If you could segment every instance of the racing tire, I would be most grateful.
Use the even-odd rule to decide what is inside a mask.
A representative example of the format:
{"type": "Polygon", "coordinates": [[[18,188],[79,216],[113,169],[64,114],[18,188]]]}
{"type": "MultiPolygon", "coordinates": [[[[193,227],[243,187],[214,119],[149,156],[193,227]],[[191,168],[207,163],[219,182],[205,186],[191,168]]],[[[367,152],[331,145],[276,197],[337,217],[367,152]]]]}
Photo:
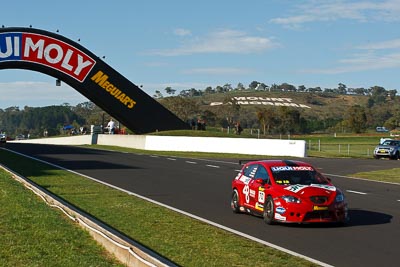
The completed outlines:
{"type": "Polygon", "coordinates": [[[272,198],[270,197],[272,196],[268,196],[264,204],[263,218],[265,223],[269,225],[275,224],[274,223],[274,203],[272,198]]]}
{"type": "Polygon", "coordinates": [[[397,153],[392,157],[392,160],[399,160],[400,156],[399,155],[399,151],[395,152],[397,153]]]}
{"type": "Polygon", "coordinates": [[[240,213],[240,207],[239,202],[240,204],[240,199],[238,191],[235,188],[232,193],[231,200],[231,208],[234,213],[240,213]]]}

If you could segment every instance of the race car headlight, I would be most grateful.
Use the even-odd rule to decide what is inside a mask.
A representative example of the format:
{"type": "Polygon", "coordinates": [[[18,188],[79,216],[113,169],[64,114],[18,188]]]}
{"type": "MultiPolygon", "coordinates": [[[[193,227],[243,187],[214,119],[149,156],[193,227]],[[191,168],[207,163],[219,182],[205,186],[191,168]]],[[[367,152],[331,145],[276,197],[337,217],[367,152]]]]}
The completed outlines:
{"type": "Polygon", "coordinates": [[[344,200],[344,195],[343,194],[338,192],[335,199],[335,202],[343,202],[344,200]]]}
{"type": "Polygon", "coordinates": [[[290,203],[299,203],[301,202],[300,199],[299,199],[296,197],[289,195],[287,196],[283,196],[281,197],[285,202],[290,203]]]}
{"type": "Polygon", "coordinates": [[[390,148],[389,151],[392,152],[394,151],[394,148],[390,148]]]}

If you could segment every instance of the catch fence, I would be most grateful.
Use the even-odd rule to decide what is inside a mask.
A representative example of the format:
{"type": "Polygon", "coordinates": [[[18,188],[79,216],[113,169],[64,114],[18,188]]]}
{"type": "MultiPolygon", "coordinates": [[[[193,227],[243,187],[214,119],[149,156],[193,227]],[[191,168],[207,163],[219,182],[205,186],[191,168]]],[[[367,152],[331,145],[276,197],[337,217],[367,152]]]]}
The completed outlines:
{"type": "Polygon", "coordinates": [[[354,143],[324,143],[319,140],[315,141],[307,140],[307,149],[308,155],[334,156],[353,157],[364,157],[366,158],[373,157],[373,152],[376,146],[372,144],[354,143]]]}

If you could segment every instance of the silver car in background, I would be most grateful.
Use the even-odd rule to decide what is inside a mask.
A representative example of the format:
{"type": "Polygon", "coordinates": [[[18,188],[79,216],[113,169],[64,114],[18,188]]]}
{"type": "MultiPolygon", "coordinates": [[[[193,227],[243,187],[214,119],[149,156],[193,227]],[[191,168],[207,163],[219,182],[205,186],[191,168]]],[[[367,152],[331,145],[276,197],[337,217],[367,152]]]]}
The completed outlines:
{"type": "Polygon", "coordinates": [[[373,155],[375,159],[383,158],[387,158],[397,160],[400,158],[400,140],[386,139],[379,145],[375,147],[373,155]]]}

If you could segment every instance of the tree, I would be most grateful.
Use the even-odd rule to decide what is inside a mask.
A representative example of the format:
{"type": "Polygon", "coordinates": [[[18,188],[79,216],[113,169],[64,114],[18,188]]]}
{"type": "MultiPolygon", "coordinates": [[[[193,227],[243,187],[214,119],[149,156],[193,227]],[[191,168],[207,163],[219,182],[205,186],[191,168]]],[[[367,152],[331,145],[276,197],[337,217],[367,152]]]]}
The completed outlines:
{"type": "Polygon", "coordinates": [[[278,91],[279,90],[279,86],[278,85],[274,83],[274,84],[271,85],[269,91],[278,91]]]}
{"type": "Polygon", "coordinates": [[[308,92],[317,93],[323,92],[322,91],[321,87],[315,87],[313,88],[308,88],[308,92]]]}
{"type": "Polygon", "coordinates": [[[152,96],[155,98],[163,98],[163,97],[162,93],[158,90],[156,90],[154,95],[152,96]]]}
{"type": "Polygon", "coordinates": [[[217,115],[213,112],[209,110],[204,110],[206,111],[203,111],[201,116],[203,119],[203,120],[207,122],[207,125],[211,126],[215,126],[215,124],[217,119],[217,115]]]}
{"type": "Polygon", "coordinates": [[[246,89],[242,83],[238,83],[235,89],[236,90],[237,90],[241,91],[246,89]]]}
{"type": "Polygon", "coordinates": [[[168,109],[177,116],[184,121],[188,121],[194,117],[197,117],[199,110],[199,108],[197,104],[193,99],[185,97],[167,97],[160,100],[160,103],[168,109]]]}
{"type": "Polygon", "coordinates": [[[279,88],[283,91],[296,91],[296,87],[290,84],[286,83],[281,83],[283,84],[279,85],[279,88]]]}
{"type": "Polygon", "coordinates": [[[217,86],[215,89],[216,92],[219,93],[223,93],[224,92],[224,88],[221,86],[217,86]]]}
{"type": "Polygon", "coordinates": [[[366,113],[364,108],[359,105],[356,105],[349,108],[347,113],[348,115],[348,119],[347,117],[348,124],[351,130],[356,133],[360,133],[365,132],[366,128],[366,124],[367,118],[366,113]]]}
{"type": "Polygon", "coordinates": [[[339,83],[338,86],[338,93],[341,94],[347,94],[347,86],[345,84],[341,83],[339,83]]]}
{"type": "Polygon", "coordinates": [[[389,90],[388,93],[389,98],[392,100],[394,100],[397,93],[397,90],[389,90]]]}
{"type": "Polygon", "coordinates": [[[165,89],[166,93],[170,95],[170,94],[174,95],[176,91],[177,90],[170,88],[172,87],[166,87],[165,89]]]}
{"type": "Polygon", "coordinates": [[[233,125],[238,118],[240,113],[240,108],[241,108],[239,104],[237,104],[237,101],[232,99],[229,97],[225,97],[224,102],[223,100],[224,104],[222,110],[223,115],[228,123],[228,125],[233,125]]]}
{"type": "Polygon", "coordinates": [[[306,91],[306,87],[304,85],[300,85],[300,87],[299,85],[297,91],[301,92],[305,92],[306,91]]]}
{"type": "Polygon", "coordinates": [[[388,93],[383,87],[377,86],[372,86],[374,87],[370,87],[368,90],[370,96],[368,102],[368,107],[371,107],[375,105],[380,105],[385,103],[388,93]]]}
{"type": "Polygon", "coordinates": [[[206,94],[210,94],[215,93],[214,89],[210,86],[209,86],[205,88],[204,93],[206,94]]]}
{"type": "Polygon", "coordinates": [[[270,107],[268,108],[264,108],[257,110],[256,115],[259,122],[263,130],[264,136],[266,133],[270,133],[271,129],[277,125],[278,123],[278,117],[274,109],[270,107]]]}
{"type": "Polygon", "coordinates": [[[300,112],[296,109],[291,108],[287,107],[280,107],[278,113],[278,117],[280,118],[279,131],[281,133],[300,133],[301,131],[301,119],[300,112]]]}
{"type": "Polygon", "coordinates": [[[368,93],[368,90],[364,88],[360,87],[362,88],[354,88],[353,87],[352,92],[358,95],[364,95],[368,93]]]}
{"type": "Polygon", "coordinates": [[[254,88],[258,88],[257,87],[259,83],[260,82],[254,81],[252,81],[249,85],[249,89],[254,90],[256,89],[254,88]]]}
{"type": "Polygon", "coordinates": [[[232,91],[233,89],[231,85],[232,84],[227,84],[229,83],[226,84],[223,86],[224,92],[232,91]]]}

